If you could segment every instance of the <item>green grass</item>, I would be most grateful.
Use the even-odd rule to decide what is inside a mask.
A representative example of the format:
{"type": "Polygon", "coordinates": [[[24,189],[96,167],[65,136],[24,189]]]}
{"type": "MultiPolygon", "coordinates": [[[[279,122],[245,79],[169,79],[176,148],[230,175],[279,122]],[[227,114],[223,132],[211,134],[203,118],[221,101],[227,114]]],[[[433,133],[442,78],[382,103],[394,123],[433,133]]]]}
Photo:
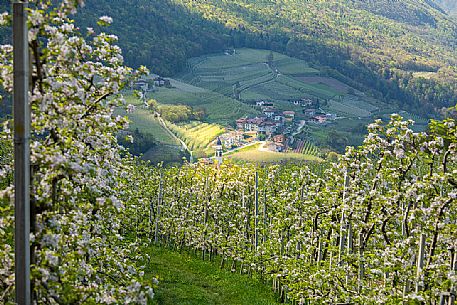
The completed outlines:
{"type": "Polygon", "coordinates": [[[123,109],[117,109],[115,114],[126,116],[130,119],[129,129],[132,130],[138,129],[141,133],[147,133],[153,135],[156,141],[163,144],[172,145],[179,145],[179,143],[168,133],[154,116],[148,109],[141,108],[138,106],[132,113],[128,113],[123,109]]]}
{"type": "Polygon", "coordinates": [[[250,151],[254,150],[258,150],[261,145],[261,143],[256,143],[254,144],[245,146],[241,148],[237,149],[233,151],[228,152],[223,156],[229,156],[233,155],[237,153],[250,151]]]}
{"type": "Polygon", "coordinates": [[[322,83],[312,84],[308,84],[294,78],[282,75],[278,77],[278,82],[284,84],[301,92],[311,94],[320,98],[324,98],[326,99],[331,98],[340,93],[327,85],[322,83]]]}
{"type": "Polygon", "coordinates": [[[174,165],[180,166],[184,160],[181,158],[185,157],[184,153],[181,146],[173,145],[160,144],[150,149],[143,155],[142,159],[150,161],[152,165],[156,165],[162,162],[165,164],[174,165]]]}
{"type": "Polygon", "coordinates": [[[228,124],[245,115],[255,114],[259,113],[249,106],[229,97],[223,95],[219,93],[200,88],[200,90],[193,86],[185,86],[180,83],[180,87],[174,88],[160,88],[155,92],[150,94],[150,96],[162,104],[179,104],[188,105],[196,109],[204,109],[207,116],[205,120],[209,122],[215,122],[223,124],[228,124]]]}
{"type": "Polygon", "coordinates": [[[289,153],[269,152],[254,150],[249,150],[247,151],[237,152],[231,155],[230,154],[230,158],[240,161],[245,161],[259,163],[265,162],[266,163],[274,163],[284,161],[317,161],[319,162],[323,160],[318,157],[313,155],[309,155],[298,153],[289,153]]]}
{"type": "Polygon", "coordinates": [[[348,95],[344,96],[343,101],[344,104],[360,108],[365,110],[369,112],[374,112],[379,110],[379,107],[376,106],[356,96],[351,95],[348,95]]]}
{"type": "Polygon", "coordinates": [[[145,272],[151,277],[158,277],[159,282],[158,286],[155,290],[155,297],[152,304],[159,305],[204,305],[208,304],[233,305],[273,305],[278,304],[277,297],[272,291],[271,287],[267,286],[257,279],[220,269],[218,264],[206,261],[184,252],[180,253],[163,248],[153,246],[146,250],[150,256],[150,262],[147,266],[145,272]]]}
{"type": "Polygon", "coordinates": [[[399,114],[406,120],[412,119],[415,123],[415,125],[428,125],[429,121],[429,120],[423,117],[417,116],[419,115],[414,114],[404,111],[400,111],[399,114]]]}
{"type": "Polygon", "coordinates": [[[282,74],[295,75],[315,75],[319,73],[319,70],[309,67],[309,66],[305,61],[293,58],[289,57],[274,61],[275,65],[282,74]]]}
{"type": "MultiPolygon", "coordinates": [[[[240,49],[236,49],[236,54],[230,56],[221,54],[198,57],[190,60],[189,63],[194,67],[201,70],[208,69],[213,69],[216,67],[220,69],[224,69],[243,66],[250,64],[257,63],[263,63],[267,61],[267,57],[271,52],[268,50],[252,49],[246,48],[242,48],[240,49]]],[[[288,56],[275,52],[273,52],[273,60],[278,61],[289,58],[288,56]]]]}
{"type": "Polygon", "coordinates": [[[371,112],[365,109],[364,109],[352,104],[347,104],[342,101],[332,100],[330,100],[327,106],[323,108],[329,111],[343,116],[352,117],[367,117],[371,116],[371,112]]]}

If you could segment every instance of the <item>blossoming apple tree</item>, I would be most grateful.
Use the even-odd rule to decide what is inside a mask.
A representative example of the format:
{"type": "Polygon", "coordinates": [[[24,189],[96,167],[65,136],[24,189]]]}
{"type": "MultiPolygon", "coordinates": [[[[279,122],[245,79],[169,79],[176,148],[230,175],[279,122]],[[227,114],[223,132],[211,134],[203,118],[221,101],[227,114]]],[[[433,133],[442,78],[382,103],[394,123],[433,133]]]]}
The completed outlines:
{"type": "MultiPolygon", "coordinates": [[[[113,108],[124,104],[120,91],[131,76],[137,73],[124,66],[120,48],[116,45],[117,37],[103,33],[97,33],[91,28],[83,31],[75,26],[71,16],[84,1],[66,0],[60,2],[43,0],[36,0],[29,3],[29,44],[32,69],[30,91],[32,137],[31,146],[32,188],[31,192],[32,218],[31,230],[32,286],[34,302],[38,304],[77,304],[146,303],[153,295],[152,285],[144,282],[138,245],[122,229],[124,221],[128,221],[125,212],[122,190],[128,182],[124,176],[130,171],[128,163],[122,162],[116,139],[117,132],[127,125],[126,119],[113,115],[113,108]]],[[[3,132],[1,171],[0,242],[0,303],[11,303],[14,292],[14,252],[12,248],[13,210],[12,200],[14,193],[11,178],[11,161],[3,150],[8,149],[11,139],[10,122],[5,122],[3,132]]],[[[0,48],[0,84],[8,94],[12,92],[12,46],[3,44],[0,48]]],[[[0,25],[7,26],[11,24],[11,15],[3,12],[0,17],[0,25]]],[[[98,27],[111,24],[111,18],[104,16],[99,19],[98,27]]]]}
{"type": "Polygon", "coordinates": [[[399,115],[393,115],[389,123],[377,121],[369,125],[369,132],[362,146],[348,149],[337,164],[311,165],[274,165],[261,168],[251,164],[241,166],[228,162],[219,169],[201,164],[169,169],[143,168],[143,178],[138,177],[137,193],[149,195],[149,199],[135,211],[137,222],[130,230],[138,232],[136,236],[147,236],[153,231],[160,241],[178,248],[193,248],[204,257],[222,256],[221,265],[240,272],[256,272],[273,281],[275,289],[283,295],[302,304],[439,304],[440,300],[448,302],[457,289],[457,128],[454,120],[433,121],[427,133],[414,132],[410,127],[413,122],[403,121],[399,115]]]}

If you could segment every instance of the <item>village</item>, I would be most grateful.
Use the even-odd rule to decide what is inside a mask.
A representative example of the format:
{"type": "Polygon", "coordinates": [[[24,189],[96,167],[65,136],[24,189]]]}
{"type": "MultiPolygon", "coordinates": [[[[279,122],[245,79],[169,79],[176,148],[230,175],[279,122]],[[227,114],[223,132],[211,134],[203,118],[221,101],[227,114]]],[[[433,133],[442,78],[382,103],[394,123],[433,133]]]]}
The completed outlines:
{"type": "MultiPolygon", "coordinates": [[[[293,99],[283,102],[278,105],[271,101],[263,100],[244,102],[249,105],[260,113],[255,116],[245,116],[237,119],[234,125],[214,140],[212,144],[220,141],[224,153],[229,153],[257,143],[261,144],[260,150],[274,152],[295,152],[300,153],[305,141],[298,136],[307,125],[319,125],[323,126],[329,124],[337,119],[337,115],[332,113],[325,113],[322,109],[318,98],[313,98],[305,97],[300,99],[293,99]]],[[[152,74],[148,79],[142,79],[131,84],[132,89],[141,91],[145,100],[147,92],[153,92],[158,88],[162,87],[169,88],[173,87],[169,79],[152,74]]]]}
{"type": "Polygon", "coordinates": [[[261,142],[263,143],[262,149],[267,151],[280,152],[295,151],[302,144],[300,140],[296,140],[295,136],[300,133],[305,126],[309,124],[318,125],[326,125],[337,119],[336,114],[323,113],[319,106],[318,100],[313,100],[309,98],[287,101],[292,105],[302,107],[302,113],[290,110],[281,110],[275,107],[274,103],[267,101],[256,101],[253,107],[257,108],[263,114],[253,117],[243,117],[236,120],[236,128],[223,134],[219,137],[225,150],[228,151],[241,148],[252,143],[261,142]]]}

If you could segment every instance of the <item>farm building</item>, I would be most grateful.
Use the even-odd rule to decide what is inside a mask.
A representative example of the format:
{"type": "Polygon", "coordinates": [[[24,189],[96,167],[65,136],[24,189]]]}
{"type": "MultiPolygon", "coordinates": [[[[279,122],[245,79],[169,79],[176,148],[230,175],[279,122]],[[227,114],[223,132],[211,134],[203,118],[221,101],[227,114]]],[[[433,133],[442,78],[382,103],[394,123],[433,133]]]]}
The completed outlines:
{"type": "Polygon", "coordinates": [[[273,120],[277,122],[280,122],[282,126],[283,121],[284,123],[285,118],[283,114],[279,113],[275,113],[273,117],[273,120]]]}
{"type": "Polygon", "coordinates": [[[236,125],[238,130],[244,130],[247,119],[248,118],[241,118],[237,120],[236,121],[236,125]]]}
{"type": "Polygon", "coordinates": [[[132,89],[135,90],[148,91],[149,87],[149,83],[144,80],[138,80],[132,84],[132,89]]]}
{"type": "Polygon", "coordinates": [[[328,119],[329,120],[336,120],[337,116],[336,114],[328,113],[327,112],[326,116],[328,119]]]}
{"type": "Polygon", "coordinates": [[[300,104],[302,107],[306,107],[310,106],[314,104],[313,100],[312,100],[309,98],[303,98],[300,103],[300,104]]]}
{"type": "Polygon", "coordinates": [[[252,119],[247,119],[244,126],[244,131],[249,132],[247,131],[252,131],[257,132],[260,124],[264,122],[265,120],[265,118],[261,118],[257,117],[252,119]]]}
{"type": "Polygon", "coordinates": [[[268,118],[272,118],[277,114],[277,110],[274,108],[268,108],[263,111],[264,115],[268,118]]]}
{"type": "Polygon", "coordinates": [[[161,77],[157,77],[153,79],[155,87],[171,87],[171,83],[169,79],[166,79],[161,77]]]}
{"type": "Polygon", "coordinates": [[[277,152],[281,152],[285,150],[286,146],[286,139],[285,135],[281,134],[273,137],[273,143],[277,152]]]}
{"type": "Polygon", "coordinates": [[[294,120],[295,116],[295,112],[293,111],[284,111],[283,114],[286,120],[286,121],[290,121],[294,120]]]}
{"type": "Polygon", "coordinates": [[[311,122],[313,122],[319,124],[323,124],[328,123],[326,122],[330,119],[325,115],[317,115],[313,117],[312,116],[311,122]]]}
{"type": "Polygon", "coordinates": [[[241,146],[242,142],[244,139],[243,132],[237,131],[232,131],[222,135],[219,137],[222,142],[224,147],[228,147],[229,148],[233,146],[241,146]]]}
{"type": "Polygon", "coordinates": [[[260,124],[258,128],[258,133],[262,133],[266,135],[267,136],[271,136],[272,133],[276,132],[277,128],[276,123],[269,121],[265,121],[260,124]]]}
{"type": "Polygon", "coordinates": [[[312,117],[316,115],[317,111],[316,109],[312,108],[307,108],[309,109],[304,109],[303,112],[305,116],[312,117]]]}

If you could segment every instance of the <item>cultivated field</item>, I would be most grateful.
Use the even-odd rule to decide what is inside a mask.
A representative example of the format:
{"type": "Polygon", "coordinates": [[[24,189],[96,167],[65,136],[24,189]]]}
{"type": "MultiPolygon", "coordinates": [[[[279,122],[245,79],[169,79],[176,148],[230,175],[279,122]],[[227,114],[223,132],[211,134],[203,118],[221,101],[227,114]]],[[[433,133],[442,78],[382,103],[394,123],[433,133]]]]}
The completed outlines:
{"type": "Polygon", "coordinates": [[[167,125],[170,130],[182,140],[183,140],[196,157],[204,157],[212,155],[214,151],[213,147],[213,143],[216,137],[224,133],[225,129],[221,125],[198,122],[191,122],[193,123],[179,125],[168,122],[167,121],[167,125]]]}
{"type": "Polygon", "coordinates": [[[307,155],[318,156],[319,154],[319,148],[309,141],[306,141],[298,140],[296,147],[293,151],[294,153],[298,153],[307,155]]]}
{"type": "Polygon", "coordinates": [[[320,71],[309,66],[307,62],[274,52],[272,60],[270,56],[271,52],[266,50],[238,49],[235,55],[218,54],[199,57],[189,61],[189,72],[181,76],[181,80],[196,86],[208,89],[230,97],[236,97],[245,102],[263,99],[276,102],[307,97],[315,97],[328,99],[346,91],[335,87],[335,80],[331,79],[327,82],[305,82],[293,77],[317,77],[320,71]]]}
{"type": "Polygon", "coordinates": [[[188,105],[194,108],[194,110],[203,109],[207,115],[206,120],[209,122],[216,122],[222,124],[228,124],[245,115],[256,114],[258,112],[249,106],[239,101],[215,92],[179,82],[173,83],[171,84],[179,84],[174,88],[160,88],[155,92],[147,94],[149,96],[155,99],[162,104],[179,104],[188,105]]]}
{"type": "Polygon", "coordinates": [[[312,68],[304,61],[299,59],[288,57],[277,59],[274,56],[274,65],[280,73],[284,74],[297,76],[314,75],[318,74],[319,70],[312,68]]]}
{"type": "Polygon", "coordinates": [[[324,84],[339,92],[346,92],[351,88],[347,85],[336,79],[330,77],[310,76],[301,76],[299,77],[295,77],[299,80],[307,84],[324,84]]]}
{"type": "Polygon", "coordinates": [[[332,99],[328,101],[326,106],[322,108],[329,112],[334,113],[340,116],[347,117],[359,117],[364,118],[369,117],[373,114],[372,111],[376,111],[378,108],[375,106],[358,99],[355,96],[352,100],[351,97],[346,97],[344,98],[332,99]]]}
{"type": "MultiPolygon", "coordinates": [[[[329,140],[329,135],[349,144],[358,144],[366,130],[365,126],[371,122],[375,116],[387,117],[391,112],[399,112],[391,105],[385,104],[354,89],[334,78],[324,76],[321,72],[304,61],[266,50],[238,49],[234,55],[215,54],[189,59],[187,72],[171,80],[172,88],[159,87],[155,92],[148,92],[148,98],[154,98],[161,104],[179,104],[191,106],[195,110],[204,110],[205,114],[202,126],[178,125],[170,124],[169,128],[194,151],[197,156],[205,156],[212,155],[213,149],[209,143],[215,139],[223,126],[233,125],[235,120],[241,117],[261,115],[259,109],[251,105],[256,101],[263,100],[272,102],[278,110],[295,110],[297,119],[305,119],[302,106],[293,104],[290,100],[298,100],[306,98],[319,102],[319,110],[325,113],[337,114],[338,119],[325,126],[315,126],[303,140],[302,147],[297,150],[296,154],[315,155],[315,151],[311,143],[320,146],[332,146],[333,141],[329,140]]],[[[146,113],[140,109],[133,114],[135,126],[153,131],[163,143],[170,144],[170,135],[160,126],[148,126],[146,113]]],[[[248,160],[261,160],[274,162],[285,159],[290,159],[292,155],[286,157],[281,154],[266,153],[262,156],[256,151],[238,152],[238,157],[248,160]]],[[[425,125],[424,120],[406,113],[405,117],[413,119],[418,122],[416,126],[420,129],[425,125]]]]}
{"type": "Polygon", "coordinates": [[[133,130],[138,129],[142,133],[152,134],[156,141],[162,144],[173,145],[179,145],[175,138],[167,132],[159,122],[157,118],[156,119],[150,110],[138,107],[131,113],[126,113],[126,111],[122,109],[117,109],[116,113],[123,116],[127,116],[130,120],[129,129],[133,131],[133,130]]]}

